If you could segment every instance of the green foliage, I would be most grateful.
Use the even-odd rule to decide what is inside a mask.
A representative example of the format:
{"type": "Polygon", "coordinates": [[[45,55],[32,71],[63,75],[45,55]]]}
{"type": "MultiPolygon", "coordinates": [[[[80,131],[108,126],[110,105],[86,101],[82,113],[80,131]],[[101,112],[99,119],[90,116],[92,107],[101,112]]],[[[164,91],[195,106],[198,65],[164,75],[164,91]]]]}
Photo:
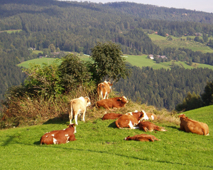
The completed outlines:
{"type": "Polygon", "coordinates": [[[91,78],[91,73],[89,72],[87,67],[85,63],[76,56],[71,54],[70,54],[62,58],[62,62],[59,67],[58,69],[60,73],[61,83],[63,84],[61,84],[66,91],[69,91],[74,89],[78,86],[82,86],[84,82],[89,82],[91,78]]]}
{"type": "Polygon", "coordinates": [[[205,106],[212,105],[213,103],[213,81],[211,82],[207,82],[207,84],[204,90],[204,92],[201,96],[205,106]]]}
{"type": "Polygon", "coordinates": [[[107,78],[117,81],[121,78],[124,78],[129,75],[129,73],[125,65],[125,58],[122,58],[122,52],[119,46],[119,45],[116,44],[111,42],[106,42],[108,43],[98,43],[95,47],[91,49],[92,54],[91,56],[94,61],[94,67],[96,68],[97,76],[97,81],[99,82],[105,78],[106,79],[107,78]]]}
{"type": "Polygon", "coordinates": [[[193,92],[192,94],[189,92],[188,92],[186,97],[184,99],[182,104],[179,104],[174,108],[178,111],[186,111],[202,107],[203,105],[203,103],[201,99],[200,95],[194,93],[196,92],[193,92]]]}
{"type": "Polygon", "coordinates": [[[39,95],[46,96],[48,97],[57,95],[62,93],[64,89],[61,85],[60,72],[58,72],[58,66],[57,61],[55,62],[52,63],[54,64],[49,65],[45,63],[44,62],[42,66],[40,65],[38,65],[32,64],[30,68],[24,68],[23,70],[28,76],[24,83],[25,88],[29,90],[27,91],[34,95],[38,94],[39,95]]]}

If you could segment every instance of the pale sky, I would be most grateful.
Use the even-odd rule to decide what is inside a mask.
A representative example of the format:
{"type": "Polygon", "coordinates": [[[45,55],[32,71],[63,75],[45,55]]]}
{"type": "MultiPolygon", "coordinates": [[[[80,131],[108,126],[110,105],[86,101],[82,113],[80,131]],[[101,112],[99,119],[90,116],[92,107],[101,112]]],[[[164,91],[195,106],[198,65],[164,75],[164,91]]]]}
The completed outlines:
{"type": "Polygon", "coordinates": [[[186,9],[200,11],[206,12],[213,13],[213,0],[63,0],[66,1],[73,1],[84,2],[84,1],[97,3],[102,2],[100,3],[115,2],[133,2],[137,3],[144,4],[154,5],[162,7],[169,7],[186,9]]]}

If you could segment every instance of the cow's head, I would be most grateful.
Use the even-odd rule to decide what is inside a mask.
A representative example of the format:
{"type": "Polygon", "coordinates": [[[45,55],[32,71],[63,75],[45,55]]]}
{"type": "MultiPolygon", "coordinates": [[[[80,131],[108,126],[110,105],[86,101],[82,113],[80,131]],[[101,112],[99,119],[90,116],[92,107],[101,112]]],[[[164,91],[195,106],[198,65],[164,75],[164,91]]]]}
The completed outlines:
{"type": "Polygon", "coordinates": [[[185,114],[182,114],[177,117],[181,118],[186,118],[185,114]]]}
{"type": "Polygon", "coordinates": [[[126,97],[124,96],[123,96],[118,99],[124,103],[128,103],[128,101],[126,97]]]}
{"type": "Polygon", "coordinates": [[[66,126],[69,126],[67,127],[72,129],[73,127],[73,133],[76,133],[76,125],[74,124],[70,124],[66,126]]]}
{"type": "Polygon", "coordinates": [[[88,97],[86,97],[84,98],[87,104],[86,106],[90,106],[91,105],[90,98],[88,97]]]}

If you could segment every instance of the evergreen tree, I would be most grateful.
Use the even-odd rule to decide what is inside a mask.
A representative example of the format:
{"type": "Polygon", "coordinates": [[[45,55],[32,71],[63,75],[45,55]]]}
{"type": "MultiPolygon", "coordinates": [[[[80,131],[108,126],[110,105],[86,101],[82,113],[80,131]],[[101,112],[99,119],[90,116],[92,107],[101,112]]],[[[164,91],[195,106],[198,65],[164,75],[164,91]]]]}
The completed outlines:
{"type": "Polygon", "coordinates": [[[207,82],[207,85],[205,87],[204,92],[201,96],[204,104],[205,106],[212,105],[213,103],[213,81],[211,82],[207,82]]]}

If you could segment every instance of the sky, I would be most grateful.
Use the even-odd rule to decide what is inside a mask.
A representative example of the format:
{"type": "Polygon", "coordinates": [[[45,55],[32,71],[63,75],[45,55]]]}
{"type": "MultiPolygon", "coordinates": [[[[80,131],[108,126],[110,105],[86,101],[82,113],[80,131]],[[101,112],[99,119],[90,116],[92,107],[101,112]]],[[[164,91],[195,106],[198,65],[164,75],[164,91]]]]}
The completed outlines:
{"type": "Polygon", "coordinates": [[[115,2],[131,2],[143,4],[155,5],[161,7],[167,7],[172,8],[170,7],[177,8],[186,9],[200,11],[206,12],[213,13],[213,0],[63,0],[66,1],[73,1],[84,2],[84,1],[97,3],[102,2],[100,3],[115,2]]]}

